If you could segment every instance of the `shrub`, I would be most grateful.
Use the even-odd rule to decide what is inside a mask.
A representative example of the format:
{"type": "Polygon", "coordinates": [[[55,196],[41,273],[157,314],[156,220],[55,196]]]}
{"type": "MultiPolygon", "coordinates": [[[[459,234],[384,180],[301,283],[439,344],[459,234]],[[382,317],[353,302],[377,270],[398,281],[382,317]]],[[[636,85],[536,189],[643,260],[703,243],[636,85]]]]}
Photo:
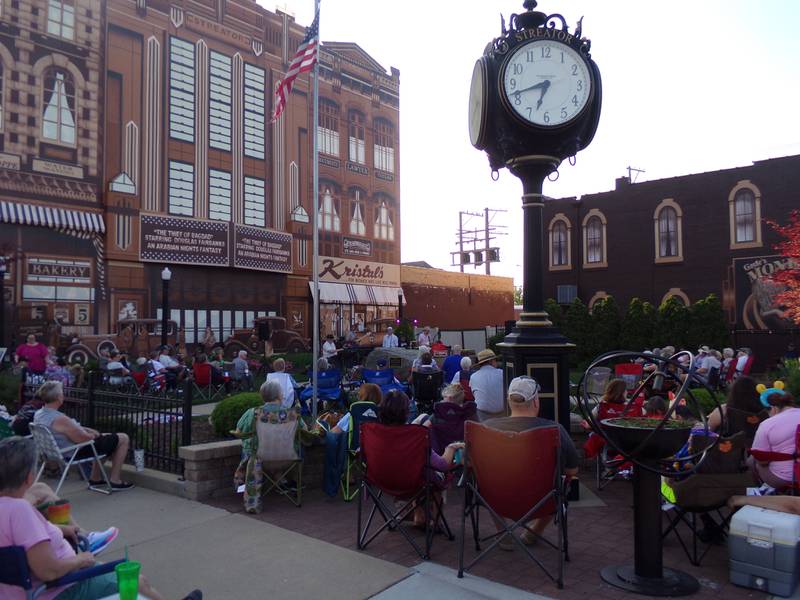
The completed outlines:
{"type": "Polygon", "coordinates": [[[563,318],[562,333],[572,342],[576,345],[575,351],[570,355],[570,362],[574,365],[590,360],[595,356],[594,351],[594,345],[592,341],[594,325],[590,314],[587,308],[579,298],[575,298],[568,308],[563,318]]]}
{"type": "Polygon", "coordinates": [[[623,349],[639,352],[652,348],[653,340],[653,330],[656,318],[655,308],[650,303],[634,297],[630,302],[626,313],[623,319],[620,332],[620,345],[623,349]]]}
{"type": "Polygon", "coordinates": [[[550,320],[556,328],[562,329],[564,314],[562,307],[555,299],[549,298],[544,302],[544,309],[548,314],[550,320]]]}
{"type": "MultiPolygon", "coordinates": [[[[716,407],[714,400],[708,390],[704,388],[692,388],[691,393],[702,408],[705,415],[707,415],[715,409],[716,407]]],[[[715,393],[717,403],[722,404],[726,403],[726,397],[724,393],[720,392],[715,393]]]]}
{"type": "Polygon", "coordinates": [[[689,333],[689,310],[680,300],[672,296],[661,304],[658,310],[657,325],[655,329],[656,339],[657,345],[661,347],[668,345],[673,345],[676,349],[687,348],[689,333]]]}
{"type": "Polygon", "coordinates": [[[246,392],[231,396],[219,402],[214,409],[211,415],[210,420],[216,434],[221,437],[225,437],[229,436],[229,431],[235,429],[238,421],[247,409],[257,407],[263,403],[260,394],[256,392],[246,392]]]}
{"type": "Polygon", "coordinates": [[[498,348],[497,349],[497,344],[503,341],[505,337],[505,332],[499,332],[489,338],[487,345],[488,349],[492,350],[496,354],[499,356],[500,352],[498,348]]]}
{"type": "Polygon", "coordinates": [[[4,371],[0,376],[0,404],[4,405],[10,413],[16,412],[19,396],[20,380],[20,375],[14,374],[10,371],[4,371]]]}
{"type": "Polygon", "coordinates": [[[720,350],[730,343],[729,329],[720,300],[713,293],[691,305],[689,309],[691,325],[689,331],[688,348],[693,349],[703,345],[708,345],[713,348],[720,350]]]}
{"type": "Polygon", "coordinates": [[[618,349],[620,348],[620,329],[621,321],[617,304],[612,296],[608,296],[597,301],[592,308],[592,318],[594,322],[594,333],[593,337],[594,345],[594,351],[597,353],[618,349]]]}

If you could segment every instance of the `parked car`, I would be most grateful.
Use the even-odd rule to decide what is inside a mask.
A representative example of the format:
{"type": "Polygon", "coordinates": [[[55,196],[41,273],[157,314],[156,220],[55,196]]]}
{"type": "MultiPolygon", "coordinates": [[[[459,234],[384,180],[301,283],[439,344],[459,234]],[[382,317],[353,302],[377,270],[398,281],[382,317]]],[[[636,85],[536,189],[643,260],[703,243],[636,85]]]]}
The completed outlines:
{"type": "MultiPolygon", "coordinates": [[[[118,321],[116,333],[98,334],[78,336],[62,330],[65,326],[57,326],[55,346],[60,354],[65,354],[68,364],[86,364],[89,360],[98,358],[102,350],[112,351],[116,349],[125,354],[143,356],[148,356],[151,351],[157,349],[161,346],[161,319],[127,319],[118,321]]],[[[169,321],[169,328],[166,342],[171,345],[175,344],[177,340],[176,333],[178,329],[175,321],[169,321]]]]}
{"type": "Polygon", "coordinates": [[[284,317],[274,316],[259,317],[254,320],[254,327],[246,329],[237,329],[224,341],[224,355],[226,359],[233,359],[240,350],[246,350],[252,354],[264,354],[264,342],[259,339],[258,332],[261,324],[265,322],[270,326],[272,348],[274,353],[294,353],[310,351],[310,340],[303,338],[295,331],[286,327],[287,322],[284,317]]]}

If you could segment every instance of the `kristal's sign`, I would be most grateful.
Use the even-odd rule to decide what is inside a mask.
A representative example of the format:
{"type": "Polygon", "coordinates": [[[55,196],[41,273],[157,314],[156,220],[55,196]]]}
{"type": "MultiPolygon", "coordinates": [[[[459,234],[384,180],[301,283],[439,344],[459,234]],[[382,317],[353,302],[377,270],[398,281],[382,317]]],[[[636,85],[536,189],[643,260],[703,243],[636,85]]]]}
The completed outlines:
{"type": "Polygon", "coordinates": [[[400,265],[389,264],[320,256],[320,263],[319,276],[321,281],[350,284],[358,284],[399,287],[400,283],[400,265]]]}
{"type": "Polygon", "coordinates": [[[776,297],[787,289],[785,285],[771,280],[778,273],[785,270],[798,268],[797,264],[791,259],[777,255],[766,256],[738,259],[733,260],[737,313],[736,318],[738,328],[752,330],[778,330],[792,327],[791,321],[785,318],[783,310],[776,297]]]}

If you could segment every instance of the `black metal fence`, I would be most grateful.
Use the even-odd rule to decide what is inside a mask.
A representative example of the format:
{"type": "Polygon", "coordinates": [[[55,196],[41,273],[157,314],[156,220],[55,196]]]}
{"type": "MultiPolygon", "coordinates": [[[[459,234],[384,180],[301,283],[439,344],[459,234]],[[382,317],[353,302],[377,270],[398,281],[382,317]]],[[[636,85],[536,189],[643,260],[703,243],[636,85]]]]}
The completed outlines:
{"type": "MultiPolygon", "coordinates": [[[[126,433],[131,441],[127,462],[134,463],[134,450],[144,450],[145,467],[183,475],[183,462],[178,455],[178,447],[191,444],[192,405],[191,385],[186,385],[177,396],[156,396],[114,391],[97,384],[96,378],[90,376],[87,387],[76,387],[64,388],[65,401],[61,410],[67,415],[77,420],[83,425],[96,429],[102,433],[126,433]]],[[[28,393],[34,394],[36,389],[28,389],[28,393]]]]}

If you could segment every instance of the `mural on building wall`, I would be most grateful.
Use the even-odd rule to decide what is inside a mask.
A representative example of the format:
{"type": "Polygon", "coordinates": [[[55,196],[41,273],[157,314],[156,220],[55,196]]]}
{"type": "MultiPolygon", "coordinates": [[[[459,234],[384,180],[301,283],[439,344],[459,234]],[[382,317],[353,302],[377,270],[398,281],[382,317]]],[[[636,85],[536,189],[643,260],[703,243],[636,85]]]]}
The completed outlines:
{"type": "Polygon", "coordinates": [[[777,295],[786,290],[786,286],[773,281],[772,277],[780,271],[799,267],[795,261],[779,255],[753,257],[733,260],[733,266],[736,296],[736,319],[738,328],[753,330],[784,330],[792,327],[791,321],[785,318],[783,309],[776,300],[777,295]]]}

